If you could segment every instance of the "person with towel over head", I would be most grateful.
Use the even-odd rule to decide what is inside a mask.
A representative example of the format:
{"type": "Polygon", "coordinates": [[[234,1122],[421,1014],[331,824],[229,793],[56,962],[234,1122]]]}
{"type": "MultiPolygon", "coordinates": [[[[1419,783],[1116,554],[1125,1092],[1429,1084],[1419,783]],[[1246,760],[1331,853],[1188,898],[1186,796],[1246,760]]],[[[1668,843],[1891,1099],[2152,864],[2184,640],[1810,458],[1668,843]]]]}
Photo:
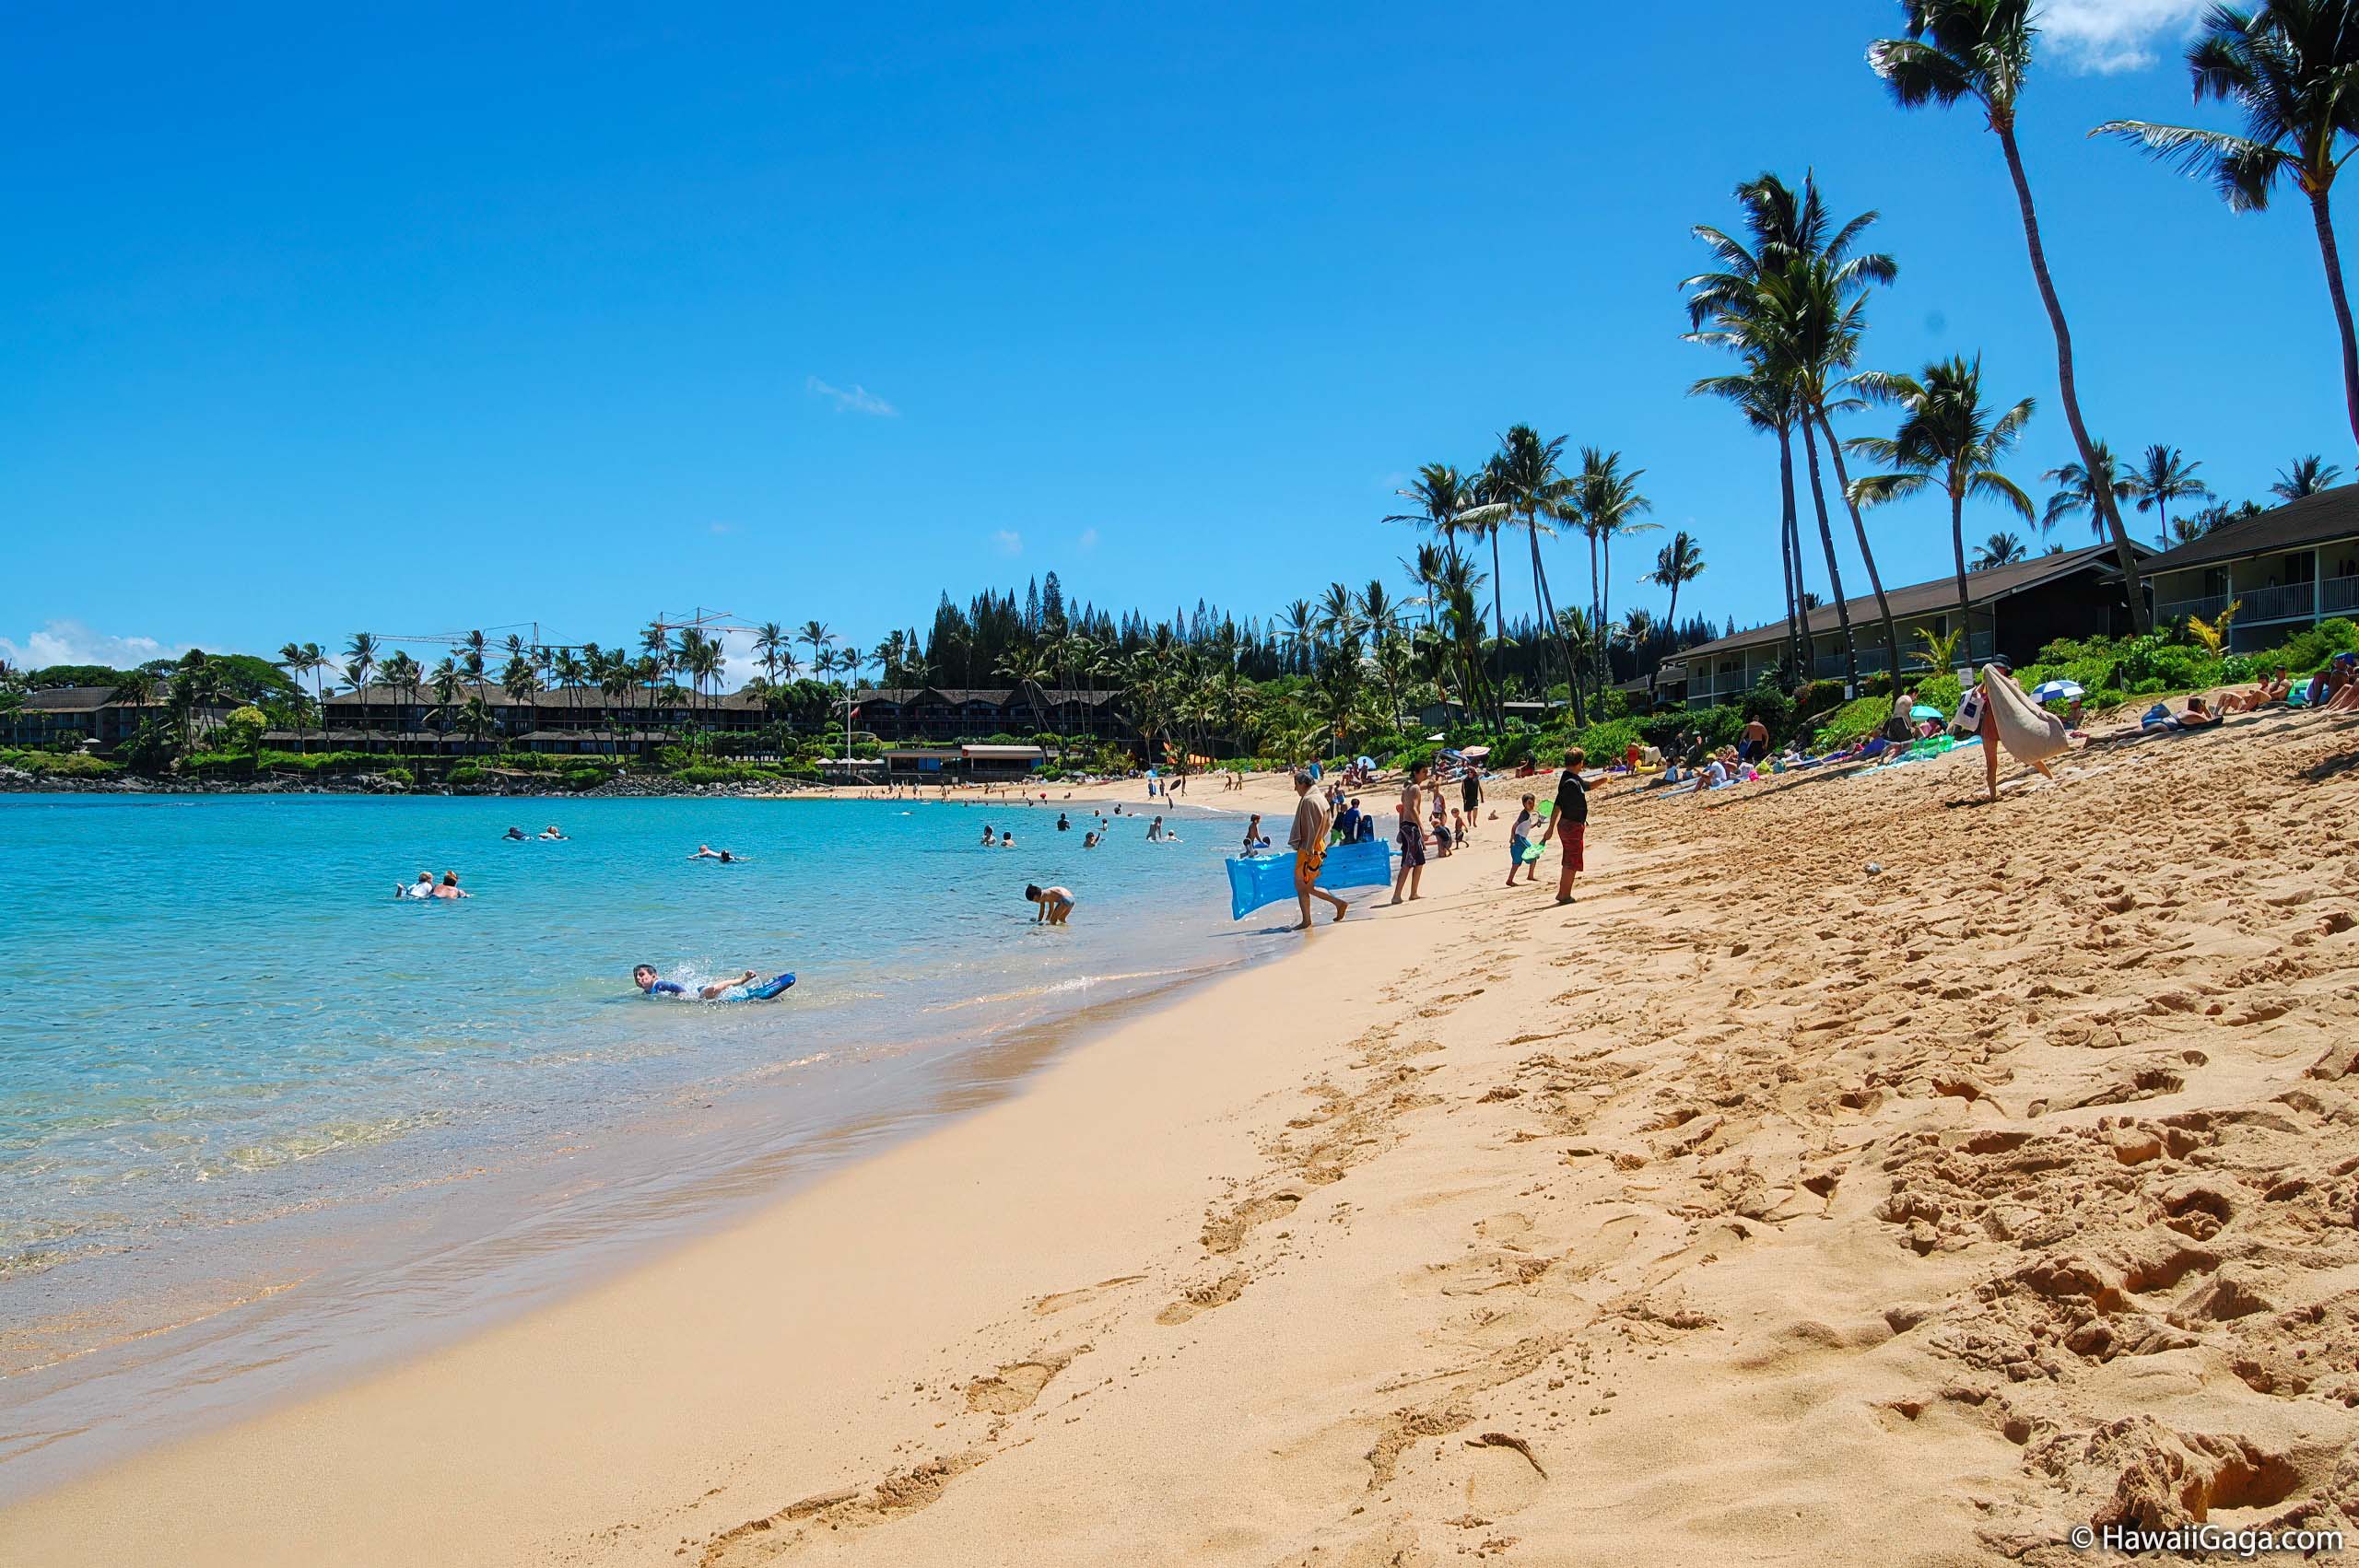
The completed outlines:
{"type": "Polygon", "coordinates": [[[1971,729],[1982,737],[1988,799],[1995,802],[1998,798],[1999,749],[2002,743],[2009,754],[2054,780],[2046,760],[2070,749],[2069,732],[2063,720],[2034,703],[2013,679],[2011,661],[2001,655],[1983,665],[1975,687],[1963,700],[1954,726],[1971,729]]]}

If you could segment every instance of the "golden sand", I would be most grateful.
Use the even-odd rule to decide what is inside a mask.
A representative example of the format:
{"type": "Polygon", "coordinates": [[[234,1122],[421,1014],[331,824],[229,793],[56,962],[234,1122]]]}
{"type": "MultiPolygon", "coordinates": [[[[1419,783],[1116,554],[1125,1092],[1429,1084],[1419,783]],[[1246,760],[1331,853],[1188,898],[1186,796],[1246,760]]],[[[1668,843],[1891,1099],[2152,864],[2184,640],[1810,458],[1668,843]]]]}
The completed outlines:
{"type": "MultiPolygon", "coordinates": [[[[1581,901],[1560,910],[1543,887],[1505,890],[1505,817],[1426,874],[1425,900],[1321,929],[1301,954],[1208,988],[1075,1050],[1027,1090],[597,1289],[381,1375],[118,1468],[0,1515],[0,1560],[14,1563],[1178,1563],[2076,1562],[2064,1533],[2082,1522],[2359,1525],[2359,724],[2271,715],[2209,732],[2076,755],[1984,807],[1975,753],[1858,778],[1784,779],[1694,801],[1598,792],[1581,901]]],[[[1266,780],[1243,803],[1285,803],[1266,780]]]]}

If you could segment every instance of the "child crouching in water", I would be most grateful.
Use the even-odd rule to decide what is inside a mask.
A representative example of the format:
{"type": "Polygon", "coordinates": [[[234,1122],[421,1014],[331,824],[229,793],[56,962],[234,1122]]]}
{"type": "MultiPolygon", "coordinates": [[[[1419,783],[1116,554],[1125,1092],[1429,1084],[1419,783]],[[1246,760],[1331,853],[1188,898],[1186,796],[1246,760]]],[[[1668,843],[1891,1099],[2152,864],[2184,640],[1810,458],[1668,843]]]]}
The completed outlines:
{"type": "Polygon", "coordinates": [[[1531,793],[1521,796],[1521,809],[1512,826],[1509,844],[1510,860],[1509,873],[1506,886],[1515,886],[1517,870],[1521,869],[1525,873],[1525,882],[1530,883],[1536,880],[1537,856],[1527,861],[1526,855],[1529,848],[1529,832],[1535,820],[1536,797],[1531,793]]]}

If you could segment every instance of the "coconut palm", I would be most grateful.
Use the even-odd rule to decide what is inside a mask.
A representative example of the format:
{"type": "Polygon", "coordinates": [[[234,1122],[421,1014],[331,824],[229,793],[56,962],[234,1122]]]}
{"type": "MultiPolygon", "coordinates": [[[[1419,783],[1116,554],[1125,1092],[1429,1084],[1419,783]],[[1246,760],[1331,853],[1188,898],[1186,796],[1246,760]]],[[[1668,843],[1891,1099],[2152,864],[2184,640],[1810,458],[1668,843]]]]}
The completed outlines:
{"type": "MultiPolygon", "coordinates": [[[[320,685],[320,676],[332,666],[321,645],[315,642],[296,643],[291,641],[281,648],[278,662],[298,683],[307,674],[312,679],[314,689],[314,706],[324,723],[323,696],[320,685]]],[[[301,720],[299,697],[299,725],[301,720]]]]}
{"type": "MultiPolygon", "coordinates": [[[[1690,340],[1731,348],[1746,359],[1747,373],[1736,378],[1708,378],[1691,389],[1735,400],[1755,425],[1780,430],[1781,481],[1790,488],[1791,431],[1802,430],[1825,560],[1843,639],[1848,679],[1857,685],[1857,651],[1826,512],[1814,435],[1855,353],[1863,321],[1861,296],[1870,285],[1891,280],[1897,269],[1889,257],[1874,252],[1853,254],[1854,245],[1877,215],[1865,213],[1837,228],[1813,179],[1797,191],[1771,173],[1738,185],[1750,246],[1708,225],[1691,230],[1712,250],[1720,270],[1687,279],[1690,340]]],[[[1868,562],[1884,618],[1888,648],[1896,661],[1898,642],[1869,555],[1868,562]]],[[[1796,602],[1802,594],[1799,535],[1794,533],[1796,602]]],[[[1801,644],[1802,617],[1796,613],[1794,636],[1801,644]]]]}
{"type": "Polygon", "coordinates": [[[374,751],[369,725],[369,681],[378,658],[378,644],[374,635],[359,631],[351,637],[345,650],[347,675],[352,679],[361,708],[364,748],[374,751]]]}
{"type": "Polygon", "coordinates": [[[1791,669],[1806,670],[1802,620],[1802,560],[1791,453],[1794,400],[1790,384],[1761,365],[1757,351],[1745,352],[1754,368],[1742,374],[1703,378],[1691,385],[1688,394],[1719,396],[1731,403],[1755,430],[1777,436],[1779,452],[1781,571],[1787,613],[1787,659],[1791,669]]]}
{"type": "MultiPolygon", "coordinates": [[[[378,672],[382,684],[408,704],[416,704],[424,678],[424,672],[414,658],[403,650],[397,649],[382,661],[378,672]]],[[[397,725],[396,733],[406,733],[407,725],[397,725]]]]}
{"type": "Polygon", "coordinates": [[[1571,509],[1599,557],[1592,562],[1594,621],[1601,626],[1610,621],[1611,544],[1614,537],[1659,530],[1660,525],[1635,521],[1652,509],[1652,502],[1636,489],[1644,469],[1621,473],[1622,453],[1584,447],[1581,453],[1581,470],[1574,485],[1571,509]]]}
{"type": "Polygon", "coordinates": [[[459,669],[451,656],[447,655],[439,661],[428,678],[428,686],[434,694],[437,706],[436,719],[439,731],[447,737],[461,680],[459,669]]]}
{"type": "MultiPolygon", "coordinates": [[[[1561,436],[1544,441],[1532,426],[1519,424],[1500,437],[1500,449],[1485,469],[1492,500],[1506,503],[1529,536],[1534,594],[1535,617],[1540,626],[1555,626],[1555,606],[1548,588],[1540,546],[1547,518],[1567,516],[1576,498],[1576,482],[1559,472],[1559,459],[1568,437],[1561,436]]],[[[1586,724],[1586,706],[1578,683],[1571,646],[1560,633],[1556,640],[1567,669],[1568,687],[1577,723],[1586,724]]],[[[1541,685],[1543,698],[1547,685],[1543,654],[1541,685]]]]}
{"type": "Polygon", "coordinates": [[[2138,511],[2157,510],[2163,548],[2168,548],[2172,540],[2169,502],[2183,499],[2213,500],[2213,493],[2193,474],[2201,462],[2185,461],[2178,449],[2157,444],[2149,446],[2136,469],[2124,475],[2129,496],[2135,497],[2138,511]]]}
{"type": "Polygon", "coordinates": [[[1978,571],[2024,561],[2027,554],[2023,540],[2012,532],[2003,532],[1993,534],[1976,549],[1971,568],[1978,571]]]}
{"type": "Polygon", "coordinates": [[[1957,627],[1971,626],[1967,560],[1963,537],[1963,506],[1968,495],[2011,506],[2027,525],[2035,520],[2031,497],[1998,470],[2034,412],[2034,402],[2027,398],[1995,415],[1982,400],[1979,358],[1953,357],[1926,364],[1917,376],[1889,375],[1861,378],[1862,387],[1872,396],[1899,404],[1904,415],[1894,438],[1860,437],[1848,443],[1852,451],[1891,471],[1863,475],[1849,487],[1855,504],[1872,508],[1905,498],[1936,486],[1948,497],[1958,603],[1957,627]]]}
{"type": "MultiPolygon", "coordinates": [[[[1696,579],[1708,568],[1696,541],[1685,531],[1681,529],[1658,553],[1654,570],[1639,580],[1669,589],[1671,601],[1662,625],[1676,628],[1676,604],[1681,586],[1696,579]]],[[[1649,690],[1650,700],[1655,693],[1661,661],[1649,673],[1649,690]]]]}
{"type": "Polygon", "coordinates": [[[2040,524],[2043,532],[2054,528],[2061,520],[2078,513],[2089,514],[2093,532],[2101,541],[2107,532],[2102,509],[2131,495],[2131,481],[2119,474],[2107,444],[2101,440],[2094,442],[2090,466],[2070,462],[2044,473],[2041,476],[2058,486],[2044,509],[2040,524]]]}
{"type": "Polygon", "coordinates": [[[2117,135],[2210,181],[2235,212],[2261,211],[2281,181],[2293,184],[2308,201],[2339,335],[2349,422],[2359,439],[2359,353],[2330,210],[2332,185],[2359,130],[2359,0],[2267,0],[2256,8],[2213,5],[2186,55],[2197,104],[2209,98],[2237,106],[2245,121],[2245,135],[2139,121],[2109,121],[2092,133],[2117,135]]]}
{"type": "Polygon", "coordinates": [[[2318,454],[2309,454],[2295,460],[2287,469],[2280,471],[2277,481],[2270,486],[2271,492],[2285,501],[2296,500],[2332,487],[2341,475],[2340,466],[2326,463],[2318,454]]]}
{"type": "MultiPolygon", "coordinates": [[[[2083,468],[2097,467],[2095,443],[2089,435],[2079,403],[2071,333],[2049,270],[2016,136],[2017,106],[2032,61],[2036,29],[2032,16],[2036,0],[1903,0],[1907,38],[1876,40],[1868,50],[1868,60],[1898,105],[1907,110],[1933,103],[1946,108],[1970,98],[1982,106],[1989,129],[1997,136],[2017,198],[2029,259],[2057,347],[2060,401],[2083,468]]],[[[2111,494],[2100,491],[2092,497],[2099,532],[2110,536],[2126,583],[2134,630],[2145,632],[2151,621],[2138,563],[2111,494]]]]}

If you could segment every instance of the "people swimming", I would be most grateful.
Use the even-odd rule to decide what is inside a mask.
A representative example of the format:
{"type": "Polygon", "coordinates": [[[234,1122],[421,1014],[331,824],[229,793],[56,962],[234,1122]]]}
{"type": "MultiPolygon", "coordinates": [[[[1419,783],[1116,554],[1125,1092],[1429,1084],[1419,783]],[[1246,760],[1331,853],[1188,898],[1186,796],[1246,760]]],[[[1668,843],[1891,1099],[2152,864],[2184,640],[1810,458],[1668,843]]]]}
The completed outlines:
{"type": "Polygon", "coordinates": [[[1067,815],[1061,810],[1055,828],[1060,832],[1070,831],[1072,825],[1067,815]]]}
{"type": "Polygon", "coordinates": [[[455,871],[445,871],[439,883],[433,885],[429,894],[413,895],[419,896],[428,896],[440,900],[455,900],[473,896],[459,887],[459,876],[455,871]]]}
{"type": "Polygon", "coordinates": [[[395,883],[395,897],[420,900],[431,898],[435,891],[435,881],[431,872],[421,871],[414,883],[406,884],[395,883]]]}
{"type": "Polygon", "coordinates": [[[726,849],[716,850],[706,845],[700,844],[698,851],[687,858],[692,860],[711,860],[723,864],[740,863],[748,859],[726,849]]]}
{"type": "Polygon", "coordinates": [[[997,847],[1003,848],[1014,848],[1015,841],[1011,831],[1002,830],[997,847]]]}
{"type": "Polygon", "coordinates": [[[540,841],[566,841],[567,836],[561,833],[555,825],[549,825],[537,837],[540,841]]]}
{"type": "Polygon", "coordinates": [[[1027,884],[1024,896],[1039,906],[1035,924],[1064,925],[1075,905],[1075,899],[1070,891],[1061,886],[1042,887],[1037,884],[1027,884]]]}
{"type": "Polygon", "coordinates": [[[1097,847],[1100,841],[1099,834],[1095,829],[1086,833],[1082,847],[1086,849],[1093,849],[1097,847]]]}
{"type": "Polygon", "coordinates": [[[980,842],[981,847],[992,847],[994,842],[994,831],[989,824],[984,824],[980,842]]]}
{"type": "Polygon", "coordinates": [[[1147,842],[1160,842],[1164,839],[1163,816],[1157,815],[1153,818],[1145,837],[1147,842]]]}
{"type": "Polygon", "coordinates": [[[512,841],[524,841],[528,837],[521,826],[511,825],[503,836],[506,840],[512,841]]]}
{"type": "Polygon", "coordinates": [[[794,984],[792,975],[782,975],[767,983],[760,983],[757,970],[745,969],[737,977],[695,987],[663,978],[653,965],[639,964],[632,971],[632,980],[642,994],[661,998],[694,998],[708,1001],[729,1000],[772,1000],[794,984]]]}

